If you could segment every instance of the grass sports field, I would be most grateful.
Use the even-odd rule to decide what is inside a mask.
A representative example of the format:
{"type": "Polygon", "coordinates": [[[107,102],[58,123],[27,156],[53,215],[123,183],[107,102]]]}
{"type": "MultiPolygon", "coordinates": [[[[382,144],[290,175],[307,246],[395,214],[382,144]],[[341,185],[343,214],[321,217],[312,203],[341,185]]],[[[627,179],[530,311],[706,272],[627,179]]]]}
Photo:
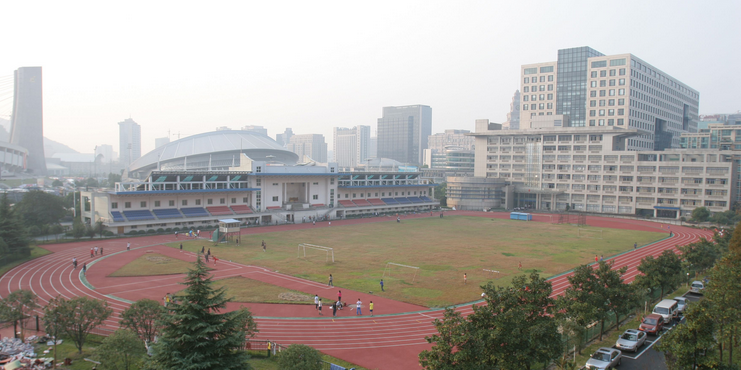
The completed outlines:
{"type": "MultiPolygon", "coordinates": [[[[610,229],[582,228],[579,233],[577,226],[458,216],[442,218],[435,217],[404,220],[400,223],[382,222],[251,235],[242,235],[240,245],[228,244],[214,245],[211,241],[199,240],[183,242],[184,249],[195,252],[205,245],[219,258],[246,264],[262,266],[285,273],[326,284],[329,273],[333,274],[335,286],[361,291],[372,291],[378,295],[406,302],[432,307],[461,303],[479,299],[481,291],[478,287],[490,280],[503,285],[508,284],[516,274],[537,270],[543,276],[558,274],[585,263],[593,262],[595,254],[607,257],[631,249],[634,242],[643,245],[666,237],[666,233],[610,229]],[[307,258],[297,258],[297,247],[300,242],[334,248],[335,263],[325,263],[325,252],[306,249],[307,258]],[[396,267],[384,279],[386,292],[380,292],[379,281],[388,262],[420,267],[413,283],[414,270],[396,267]],[[261,240],[267,243],[267,252],[262,252],[261,240]],[[468,285],[463,284],[463,273],[468,274],[468,285]],[[483,269],[500,271],[500,274],[485,273],[483,269]],[[523,269],[517,270],[521,261],[523,269]]],[[[180,242],[169,245],[177,248],[180,242]]]]}

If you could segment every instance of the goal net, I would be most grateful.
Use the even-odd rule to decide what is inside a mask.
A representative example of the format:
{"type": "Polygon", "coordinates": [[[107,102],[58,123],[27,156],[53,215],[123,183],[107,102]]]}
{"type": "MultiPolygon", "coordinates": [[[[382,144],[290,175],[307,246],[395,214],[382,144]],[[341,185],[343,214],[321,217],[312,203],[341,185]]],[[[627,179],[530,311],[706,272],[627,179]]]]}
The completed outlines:
{"type": "Polygon", "coordinates": [[[493,279],[501,277],[500,276],[500,271],[491,269],[482,269],[484,274],[485,278],[489,279],[493,279]]]}
{"type": "Polygon", "coordinates": [[[331,262],[335,263],[334,253],[333,248],[329,247],[322,246],[309,244],[305,243],[300,243],[302,244],[298,244],[297,258],[307,258],[307,250],[308,248],[310,253],[312,250],[326,253],[325,254],[325,262],[329,262],[330,257],[331,255],[331,262]]]}
{"type": "Polygon", "coordinates": [[[402,276],[404,275],[400,272],[405,270],[405,271],[409,272],[413,271],[413,277],[412,282],[414,282],[417,274],[419,270],[419,267],[400,264],[396,263],[388,262],[385,266],[382,278],[391,277],[392,270],[396,276],[402,276]]]}

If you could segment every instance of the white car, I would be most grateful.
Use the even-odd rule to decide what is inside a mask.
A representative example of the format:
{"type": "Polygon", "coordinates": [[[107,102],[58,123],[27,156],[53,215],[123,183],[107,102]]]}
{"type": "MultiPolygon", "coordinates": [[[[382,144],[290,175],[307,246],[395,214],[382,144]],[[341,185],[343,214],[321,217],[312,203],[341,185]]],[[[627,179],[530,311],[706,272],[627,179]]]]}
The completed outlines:
{"type": "Polygon", "coordinates": [[[683,297],[674,297],[673,299],[678,302],[678,308],[679,312],[683,314],[685,311],[687,307],[687,306],[690,302],[687,298],[683,297]]]}
{"type": "Polygon", "coordinates": [[[637,352],[640,347],[644,345],[647,337],[645,332],[634,329],[629,329],[624,332],[618,339],[616,343],[615,347],[622,351],[626,351],[637,352]]]}
{"type": "Polygon", "coordinates": [[[622,355],[621,351],[613,348],[602,347],[597,350],[590,358],[585,365],[586,369],[593,370],[600,370],[613,369],[621,364],[622,355]]]}
{"type": "Polygon", "coordinates": [[[701,281],[693,281],[691,285],[690,292],[697,294],[703,294],[704,287],[705,287],[703,282],[701,281]]]}

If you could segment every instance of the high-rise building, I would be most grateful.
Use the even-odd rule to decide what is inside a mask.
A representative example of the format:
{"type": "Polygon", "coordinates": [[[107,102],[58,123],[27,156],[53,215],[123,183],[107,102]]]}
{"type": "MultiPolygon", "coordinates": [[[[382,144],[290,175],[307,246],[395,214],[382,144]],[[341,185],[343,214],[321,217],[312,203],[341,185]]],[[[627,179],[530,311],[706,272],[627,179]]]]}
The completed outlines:
{"type": "Polygon", "coordinates": [[[119,123],[119,143],[120,161],[123,166],[128,166],[135,160],[141,157],[141,126],[130,118],[129,118],[119,123]]]}
{"type": "Polygon", "coordinates": [[[366,164],[365,160],[369,158],[370,134],[370,126],[359,125],[352,128],[343,128],[335,127],[333,130],[333,148],[334,160],[340,168],[348,168],[366,164]]]}
{"type": "Polygon", "coordinates": [[[276,135],[276,142],[281,145],[285,147],[290,141],[290,138],[294,135],[291,128],[286,128],[284,132],[284,133],[276,135]]]}
{"type": "Polygon", "coordinates": [[[377,158],[377,143],[378,141],[376,136],[374,136],[369,138],[369,158],[377,158]]]}
{"type": "Polygon", "coordinates": [[[10,143],[20,146],[28,150],[28,155],[26,168],[36,174],[46,174],[46,165],[43,141],[43,110],[42,67],[20,67],[15,73],[14,97],[11,124],[10,143]]]}
{"type": "Polygon", "coordinates": [[[249,125],[242,127],[243,132],[244,131],[248,131],[255,132],[268,136],[268,134],[267,129],[262,126],[250,125],[249,125]]]}
{"type": "Polygon", "coordinates": [[[628,150],[660,150],[679,147],[679,137],[681,133],[697,131],[699,93],[682,82],[631,54],[605,55],[589,47],[558,50],[558,61],[523,65],[521,69],[521,108],[520,129],[533,128],[533,121],[541,122],[550,118],[541,116],[553,116],[554,126],[560,125],[574,127],[600,127],[613,126],[637,129],[639,134],[626,143],[628,150]]]}
{"type": "Polygon", "coordinates": [[[428,137],[428,148],[434,152],[442,152],[447,148],[445,147],[454,146],[466,150],[474,150],[475,137],[466,134],[472,133],[468,130],[449,129],[444,131],[444,133],[437,133],[428,137]]]}
{"type": "Polygon", "coordinates": [[[286,146],[286,148],[299,156],[299,161],[303,161],[305,155],[317,162],[326,163],[327,161],[327,144],[325,143],[324,136],[320,134],[304,134],[302,135],[292,135],[289,142],[286,146]]]}
{"type": "Polygon", "coordinates": [[[96,159],[101,155],[100,163],[109,163],[115,160],[113,146],[108,144],[101,144],[96,147],[94,155],[96,159]]]}
{"type": "Polygon", "coordinates": [[[163,137],[161,138],[155,138],[155,149],[167,144],[170,142],[170,138],[168,137],[163,137]]]}
{"type": "Polygon", "coordinates": [[[521,95],[519,90],[516,90],[513,96],[512,101],[510,105],[510,111],[507,115],[507,121],[502,124],[503,129],[508,130],[516,130],[520,128],[520,117],[521,95]]]}
{"type": "Polygon", "coordinates": [[[383,158],[390,158],[403,163],[419,165],[423,163],[423,150],[427,148],[427,141],[431,131],[431,107],[423,105],[412,105],[408,106],[397,106],[383,107],[383,117],[378,119],[378,145],[377,156],[383,158]]]}

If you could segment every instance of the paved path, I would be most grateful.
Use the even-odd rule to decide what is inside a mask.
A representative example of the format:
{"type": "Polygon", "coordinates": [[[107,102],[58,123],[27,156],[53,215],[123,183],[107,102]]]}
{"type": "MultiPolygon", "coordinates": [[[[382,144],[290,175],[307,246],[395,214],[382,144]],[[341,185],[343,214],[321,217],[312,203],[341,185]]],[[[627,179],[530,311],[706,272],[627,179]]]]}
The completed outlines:
{"type": "MultiPolygon", "coordinates": [[[[429,310],[419,306],[343,289],[343,300],[353,302],[359,297],[366,305],[363,309],[365,316],[357,317],[352,310],[343,310],[339,318],[317,317],[312,305],[230,304],[229,309],[244,305],[250,307],[256,318],[260,332],[257,338],[271,340],[284,345],[295,343],[307,344],[323,352],[370,369],[419,369],[418,352],[431,347],[423,338],[436,333],[432,321],[443,316],[443,310],[429,310]],[[367,302],[373,299],[379,316],[367,317],[367,302]]],[[[177,240],[173,235],[97,241],[96,240],[47,246],[53,253],[30,261],[11,270],[0,278],[0,297],[18,289],[30,289],[39,296],[42,305],[52,298],[60,295],[64,297],[85,296],[106,300],[114,310],[114,315],[104,323],[106,328],[117,329],[121,311],[129,306],[129,301],[146,297],[160,301],[167,292],[174,292],[181,288],[182,274],[150,277],[113,278],[105,276],[150,250],[176,258],[193,261],[196,255],[160,245],[177,240]],[[72,270],[71,258],[77,256],[80,268],[85,261],[89,266],[87,278],[95,289],[82,283],[79,270],[72,270]],[[90,258],[89,251],[92,246],[103,247],[107,255],[90,258]],[[132,242],[132,251],[124,251],[127,242],[132,242]]],[[[259,267],[221,261],[214,272],[216,279],[234,276],[244,276],[312,294],[322,290],[325,296],[336,296],[336,288],[329,288],[323,284],[285,275],[259,267]]],[[[612,258],[615,268],[627,266],[626,281],[632,281],[638,273],[636,269],[642,258],[648,255],[657,256],[664,250],[695,241],[702,237],[711,237],[710,232],[672,225],[673,237],[612,258]]],[[[310,228],[333,227],[371,222],[395,222],[393,217],[370,218],[333,221],[332,227],[327,223],[288,225],[244,229],[241,234],[253,234],[310,228]]],[[[653,231],[661,231],[660,224],[646,221],[593,217],[587,217],[587,225],[598,227],[653,231]]],[[[455,211],[445,213],[446,217],[460,215],[496,218],[508,218],[508,213],[492,213],[455,211]]],[[[562,294],[568,284],[566,274],[551,279],[555,296],[562,294]]],[[[551,222],[550,215],[534,214],[534,222],[551,222]]],[[[464,305],[456,309],[465,315],[472,312],[471,305],[464,305]]],[[[404,217],[430,217],[428,213],[404,217]]]]}

